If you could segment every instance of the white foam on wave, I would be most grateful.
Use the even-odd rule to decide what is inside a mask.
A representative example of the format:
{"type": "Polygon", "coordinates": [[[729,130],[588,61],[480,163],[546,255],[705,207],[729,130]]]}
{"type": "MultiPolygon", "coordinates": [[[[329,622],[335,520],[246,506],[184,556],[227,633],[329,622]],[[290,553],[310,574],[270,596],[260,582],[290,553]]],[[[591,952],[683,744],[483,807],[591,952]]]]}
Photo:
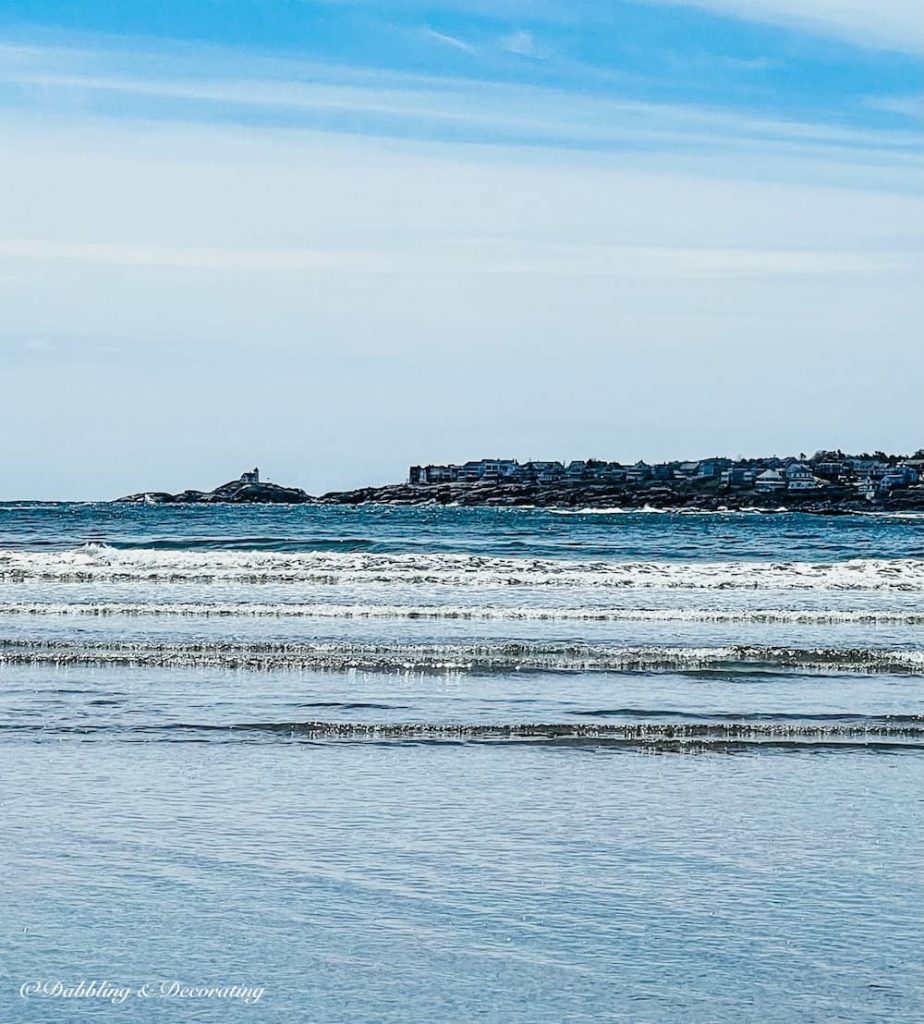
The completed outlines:
{"type": "Polygon", "coordinates": [[[128,616],[227,618],[389,619],[404,620],[424,619],[490,621],[639,622],[765,623],[770,624],[871,624],[924,625],[924,612],[833,610],[663,608],[659,609],[408,605],[368,604],[209,602],[142,603],[138,602],[69,603],[59,602],[24,602],[20,603],[0,603],[0,616],[82,616],[93,617],[128,616]]]}
{"type": "Polygon", "coordinates": [[[646,505],[640,507],[583,507],[578,509],[548,508],[542,510],[552,515],[569,516],[604,515],[637,515],[642,514],[696,516],[722,516],[787,514],[792,511],[785,507],[766,508],[762,507],[748,507],[737,509],[722,507],[715,509],[697,509],[681,507],[657,507],[646,505]]]}
{"type": "Polygon", "coordinates": [[[0,550],[0,582],[42,582],[301,583],[321,585],[393,584],[522,587],[672,588],[718,590],[813,590],[924,591],[924,559],[852,559],[834,562],[781,561],[727,561],[723,562],[574,560],[492,557],[467,554],[437,553],[382,554],[365,552],[304,551],[296,552],[120,549],[92,543],[80,548],[57,552],[0,550]]]}
{"type": "Polygon", "coordinates": [[[381,644],[347,643],[166,643],[38,641],[0,640],[0,664],[111,665],[237,668],[255,670],[295,669],[439,672],[583,671],[661,671],[732,670],[738,668],[784,668],[790,671],[854,673],[897,673],[915,675],[924,674],[924,651],[853,648],[802,648],[747,645],[708,647],[624,646],[575,643],[381,644]]]}

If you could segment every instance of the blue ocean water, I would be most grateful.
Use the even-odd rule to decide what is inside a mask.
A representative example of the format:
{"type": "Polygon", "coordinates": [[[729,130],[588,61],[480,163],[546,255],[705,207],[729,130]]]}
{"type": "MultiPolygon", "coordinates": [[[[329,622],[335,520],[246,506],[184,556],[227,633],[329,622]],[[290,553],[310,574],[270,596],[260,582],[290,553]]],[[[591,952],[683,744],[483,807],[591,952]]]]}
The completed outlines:
{"type": "Polygon", "coordinates": [[[910,1022],[922,1019],[924,791],[924,519],[909,517],[638,513],[404,507],[35,505],[0,504],[0,773],[3,809],[0,1020],[467,1022],[910,1022]]]}

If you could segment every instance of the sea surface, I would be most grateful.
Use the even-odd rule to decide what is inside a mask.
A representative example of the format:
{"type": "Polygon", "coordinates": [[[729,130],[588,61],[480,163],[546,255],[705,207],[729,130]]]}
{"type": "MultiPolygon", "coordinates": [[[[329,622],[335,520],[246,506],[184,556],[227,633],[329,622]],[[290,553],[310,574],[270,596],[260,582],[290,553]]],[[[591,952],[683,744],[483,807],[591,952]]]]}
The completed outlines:
{"type": "Polygon", "coordinates": [[[627,1022],[919,1024],[924,1014],[924,517],[737,513],[697,514],[407,507],[146,507],[141,505],[0,504],[0,977],[0,1021],[263,1021],[366,1024],[627,1022]]]}

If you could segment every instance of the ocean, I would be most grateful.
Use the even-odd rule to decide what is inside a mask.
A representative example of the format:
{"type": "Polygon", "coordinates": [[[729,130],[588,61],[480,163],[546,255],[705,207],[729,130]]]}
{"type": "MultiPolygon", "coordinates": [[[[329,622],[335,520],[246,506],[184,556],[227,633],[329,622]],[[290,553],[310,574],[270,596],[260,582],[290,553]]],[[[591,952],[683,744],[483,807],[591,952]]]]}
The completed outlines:
{"type": "Polygon", "coordinates": [[[918,1022],[924,1018],[924,798],[924,517],[359,506],[160,506],[19,503],[0,505],[0,774],[3,810],[0,1021],[259,1021],[371,1024],[625,1022],[728,1024],[754,1022],[918,1022]]]}

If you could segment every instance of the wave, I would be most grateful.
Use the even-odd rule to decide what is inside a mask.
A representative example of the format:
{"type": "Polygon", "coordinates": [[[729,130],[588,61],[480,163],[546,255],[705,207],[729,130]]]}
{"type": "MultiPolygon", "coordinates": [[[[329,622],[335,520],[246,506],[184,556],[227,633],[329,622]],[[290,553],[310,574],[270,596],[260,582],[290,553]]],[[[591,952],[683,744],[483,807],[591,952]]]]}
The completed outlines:
{"type": "Polygon", "coordinates": [[[367,537],[291,537],[267,535],[251,535],[247,536],[195,536],[146,538],[135,541],[114,541],[107,545],[88,545],[87,548],[100,547],[123,551],[145,550],[152,551],[250,551],[301,552],[310,551],[351,552],[372,550],[379,542],[367,537]]]}
{"type": "Polygon", "coordinates": [[[837,562],[769,561],[690,562],[684,561],[579,561],[441,553],[383,554],[358,551],[269,552],[265,551],[118,549],[104,545],[90,544],[64,552],[0,550],[0,582],[298,583],[320,585],[355,585],[388,584],[481,587],[677,588],[715,590],[739,590],[924,591],[924,559],[851,559],[837,562]]]}
{"type": "Polygon", "coordinates": [[[596,622],[657,622],[747,623],[807,625],[842,624],[846,625],[885,624],[909,626],[924,625],[924,612],[835,610],[745,609],[701,609],[669,608],[659,609],[473,606],[432,606],[365,604],[237,603],[199,602],[166,604],[127,602],[84,603],[22,602],[0,604],[0,616],[22,615],[26,616],[266,618],[503,621],[596,622]]]}
{"type": "Polygon", "coordinates": [[[734,671],[778,668],[793,672],[888,673],[924,675],[924,651],[885,650],[862,648],[801,648],[746,645],[695,648],[659,646],[635,647],[577,643],[385,644],[303,643],[240,643],[148,644],[142,643],[0,640],[0,664],[119,665],[158,667],[211,667],[254,670],[300,669],[423,672],[510,672],[514,671],[609,672],[645,671],[656,672],[734,671]]]}
{"type": "Polygon", "coordinates": [[[769,515],[788,514],[792,511],[785,507],[748,507],[737,509],[723,507],[716,509],[697,509],[681,507],[657,507],[645,505],[641,507],[583,507],[579,509],[547,508],[543,510],[553,515],[573,516],[596,515],[662,515],[707,516],[769,515]]]}
{"type": "MultiPolygon", "coordinates": [[[[699,509],[682,507],[655,507],[646,505],[639,508],[623,507],[583,507],[579,509],[567,508],[542,508],[547,514],[567,516],[610,515],[640,515],[644,514],[717,517],[723,516],[784,515],[805,515],[804,510],[787,508],[783,506],[775,507],[751,506],[736,508],[699,509]]],[[[828,514],[846,518],[854,516],[902,520],[924,520],[924,512],[911,510],[899,511],[875,511],[854,509],[847,512],[818,513],[822,515],[828,514]]]]}
{"type": "MultiPolygon", "coordinates": [[[[109,725],[57,726],[54,733],[89,738],[95,736],[188,741],[251,742],[265,740],[409,742],[418,743],[531,743],[625,747],[661,751],[731,750],[750,747],[809,748],[864,748],[870,750],[919,750],[924,748],[924,730],[919,722],[898,724],[863,723],[859,724],[762,723],[749,721],[677,723],[522,723],[500,724],[373,723],[332,721],[270,721],[227,724],[179,723],[122,728],[109,725]]],[[[3,731],[49,733],[47,726],[27,725],[4,726],[3,731]]]]}

